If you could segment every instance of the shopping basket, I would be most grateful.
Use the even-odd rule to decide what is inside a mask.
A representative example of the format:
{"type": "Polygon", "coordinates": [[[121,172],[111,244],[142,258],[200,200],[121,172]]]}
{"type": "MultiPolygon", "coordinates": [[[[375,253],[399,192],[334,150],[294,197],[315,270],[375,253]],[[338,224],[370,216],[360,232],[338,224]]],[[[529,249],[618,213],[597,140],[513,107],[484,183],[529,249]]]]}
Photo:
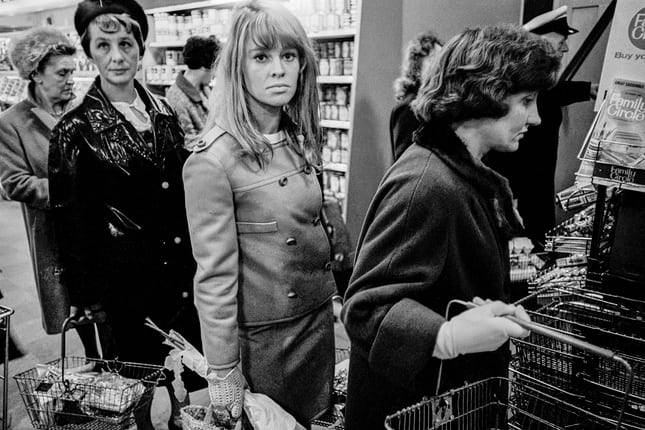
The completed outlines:
{"type": "Polygon", "coordinates": [[[634,430],[640,428],[627,425],[621,427],[631,390],[632,370],[630,364],[611,350],[598,347],[575,337],[535,322],[525,322],[513,317],[507,317],[532,332],[530,336],[539,335],[554,340],[577,350],[614,361],[624,367],[627,378],[622,404],[614,411],[616,418],[594,412],[581,403],[586,396],[570,392],[554,384],[550,384],[512,367],[508,378],[499,377],[482,380],[431,398],[386,417],[385,426],[387,430],[425,430],[448,429],[453,430],[538,429],[570,430],[575,429],[596,430],[614,428],[624,428],[634,430]]]}
{"type": "Polygon", "coordinates": [[[0,333],[3,337],[2,338],[4,364],[0,378],[2,382],[1,388],[2,392],[0,402],[1,410],[0,421],[2,430],[7,430],[10,425],[10,419],[8,413],[8,377],[9,355],[10,318],[14,311],[11,309],[4,306],[0,306],[0,333]]]}
{"type": "Polygon", "coordinates": [[[69,328],[93,322],[80,322],[68,317],[63,324],[61,336],[61,358],[14,376],[34,429],[71,429],[112,430],[129,429],[136,423],[135,415],[148,410],[154,394],[154,388],[163,376],[163,367],[152,365],[78,357],[65,357],[65,333],[69,328]]]}

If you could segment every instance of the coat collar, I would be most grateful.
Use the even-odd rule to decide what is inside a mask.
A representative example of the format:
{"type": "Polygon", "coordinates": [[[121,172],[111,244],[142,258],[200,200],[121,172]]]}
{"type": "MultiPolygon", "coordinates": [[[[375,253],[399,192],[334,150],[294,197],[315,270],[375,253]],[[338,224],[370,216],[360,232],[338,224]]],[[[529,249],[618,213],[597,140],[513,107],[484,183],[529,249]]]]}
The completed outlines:
{"type": "Polygon", "coordinates": [[[508,180],[486,166],[480,161],[473,158],[463,142],[450,127],[437,121],[423,123],[414,133],[413,140],[417,144],[426,148],[438,156],[442,161],[483,195],[487,199],[491,202],[497,219],[498,225],[504,234],[510,237],[519,234],[523,229],[521,220],[514,206],[512,194],[508,180]]]}
{"type": "MultiPolygon", "coordinates": [[[[123,124],[127,122],[120,113],[116,110],[103,91],[100,84],[100,76],[97,76],[94,82],[89,88],[84,101],[88,104],[88,120],[93,132],[99,134],[110,128],[123,124]]],[[[171,116],[172,112],[165,105],[161,103],[141,85],[135,80],[135,89],[143,100],[150,115],[153,122],[155,116],[160,115],[171,116]]]]}
{"type": "MultiPolygon", "coordinates": [[[[59,120],[44,109],[37,103],[34,92],[35,90],[33,82],[30,82],[28,86],[27,101],[31,104],[30,109],[33,115],[37,117],[47,129],[52,130],[59,120]]],[[[65,112],[69,111],[79,104],[78,98],[75,98],[66,104],[65,112]]]]}
{"type": "Polygon", "coordinates": [[[192,83],[187,80],[184,75],[184,72],[182,72],[177,75],[175,83],[180,90],[194,103],[202,103],[203,100],[199,89],[195,87],[192,83]]]}

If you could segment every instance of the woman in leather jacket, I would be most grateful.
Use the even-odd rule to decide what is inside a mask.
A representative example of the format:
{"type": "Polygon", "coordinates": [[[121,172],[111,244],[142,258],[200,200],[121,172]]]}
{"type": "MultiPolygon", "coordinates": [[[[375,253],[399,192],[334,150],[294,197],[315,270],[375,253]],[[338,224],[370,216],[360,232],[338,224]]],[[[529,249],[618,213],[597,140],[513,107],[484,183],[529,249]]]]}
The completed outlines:
{"type": "MultiPolygon", "coordinates": [[[[99,74],[79,106],[64,117],[53,131],[49,161],[51,200],[54,209],[63,258],[63,279],[68,287],[71,304],[84,310],[85,316],[109,324],[113,334],[113,345],[102,345],[109,358],[140,363],[163,364],[167,351],[160,338],[143,325],[147,316],[164,330],[175,328],[199,349],[199,331],[191,291],[195,265],[192,258],[185,211],[181,171],[187,155],[183,148],[184,136],[176,117],[166,102],[152,95],[134,79],[143,52],[147,26],[141,7],[134,1],[118,2],[85,0],[78,7],[74,21],[85,52],[98,68],[99,74]]],[[[152,428],[148,415],[138,428],[152,428]]],[[[178,415],[177,403],[173,401],[174,415],[178,415]]]]}

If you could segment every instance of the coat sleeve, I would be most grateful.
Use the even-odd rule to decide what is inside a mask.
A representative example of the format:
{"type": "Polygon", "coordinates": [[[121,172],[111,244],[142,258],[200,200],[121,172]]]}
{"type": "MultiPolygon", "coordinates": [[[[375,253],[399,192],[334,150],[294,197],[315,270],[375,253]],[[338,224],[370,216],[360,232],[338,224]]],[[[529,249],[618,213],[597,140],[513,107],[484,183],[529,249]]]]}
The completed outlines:
{"type": "Polygon", "coordinates": [[[22,202],[32,207],[39,208],[46,208],[49,204],[48,178],[38,178],[27,163],[27,156],[25,152],[25,147],[18,132],[8,120],[4,119],[0,123],[0,181],[9,198],[13,200],[22,202]]]}
{"type": "Polygon", "coordinates": [[[234,210],[233,193],[224,168],[216,158],[203,153],[193,153],[184,166],[183,174],[187,215],[194,257],[197,263],[197,269],[194,280],[194,295],[200,321],[204,353],[210,366],[221,369],[229,368],[236,365],[239,361],[237,310],[238,272],[238,246],[234,210]]]}
{"type": "Polygon", "coordinates": [[[80,159],[83,132],[69,120],[64,119],[54,128],[50,142],[48,166],[51,202],[57,244],[60,251],[63,270],[62,280],[68,291],[71,304],[79,306],[88,306],[98,303],[107,287],[102,271],[100,270],[101,258],[96,255],[96,240],[101,234],[101,224],[102,218],[100,209],[95,201],[91,186],[83,180],[80,159]]]}
{"type": "MultiPolygon", "coordinates": [[[[405,164],[398,170],[392,169],[377,192],[368,212],[361,236],[354,269],[342,314],[353,348],[366,357],[371,369],[395,384],[404,386],[414,381],[418,372],[425,368],[431,359],[438,330],[445,320],[441,315],[426,306],[438,292],[437,282],[443,269],[451,230],[449,211],[450,193],[444,192],[426,181],[425,174],[410,175],[405,164]]],[[[420,169],[427,169],[427,164],[420,169]]]]}

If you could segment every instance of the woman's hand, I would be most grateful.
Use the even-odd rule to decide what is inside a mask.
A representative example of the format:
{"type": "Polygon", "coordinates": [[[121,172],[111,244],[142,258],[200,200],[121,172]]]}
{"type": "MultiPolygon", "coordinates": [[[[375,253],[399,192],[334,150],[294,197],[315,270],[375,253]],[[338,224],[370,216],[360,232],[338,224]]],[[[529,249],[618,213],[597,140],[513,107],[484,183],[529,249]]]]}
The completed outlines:
{"type": "Polygon", "coordinates": [[[529,335],[528,331],[503,316],[511,315],[526,321],[531,321],[522,306],[517,306],[506,304],[500,301],[485,301],[476,297],[473,301],[477,306],[465,311],[443,324],[439,330],[433,353],[434,357],[442,359],[452,359],[459,355],[491,351],[496,350],[511,337],[525,337],[529,335]]]}
{"type": "Polygon", "coordinates": [[[229,369],[221,370],[210,369],[207,376],[210,398],[213,406],[224,408],[229,412],[232,419],[237,420],[241,417],[243,409],[244,393],[244,378],[238,366],[229,369]]]}

